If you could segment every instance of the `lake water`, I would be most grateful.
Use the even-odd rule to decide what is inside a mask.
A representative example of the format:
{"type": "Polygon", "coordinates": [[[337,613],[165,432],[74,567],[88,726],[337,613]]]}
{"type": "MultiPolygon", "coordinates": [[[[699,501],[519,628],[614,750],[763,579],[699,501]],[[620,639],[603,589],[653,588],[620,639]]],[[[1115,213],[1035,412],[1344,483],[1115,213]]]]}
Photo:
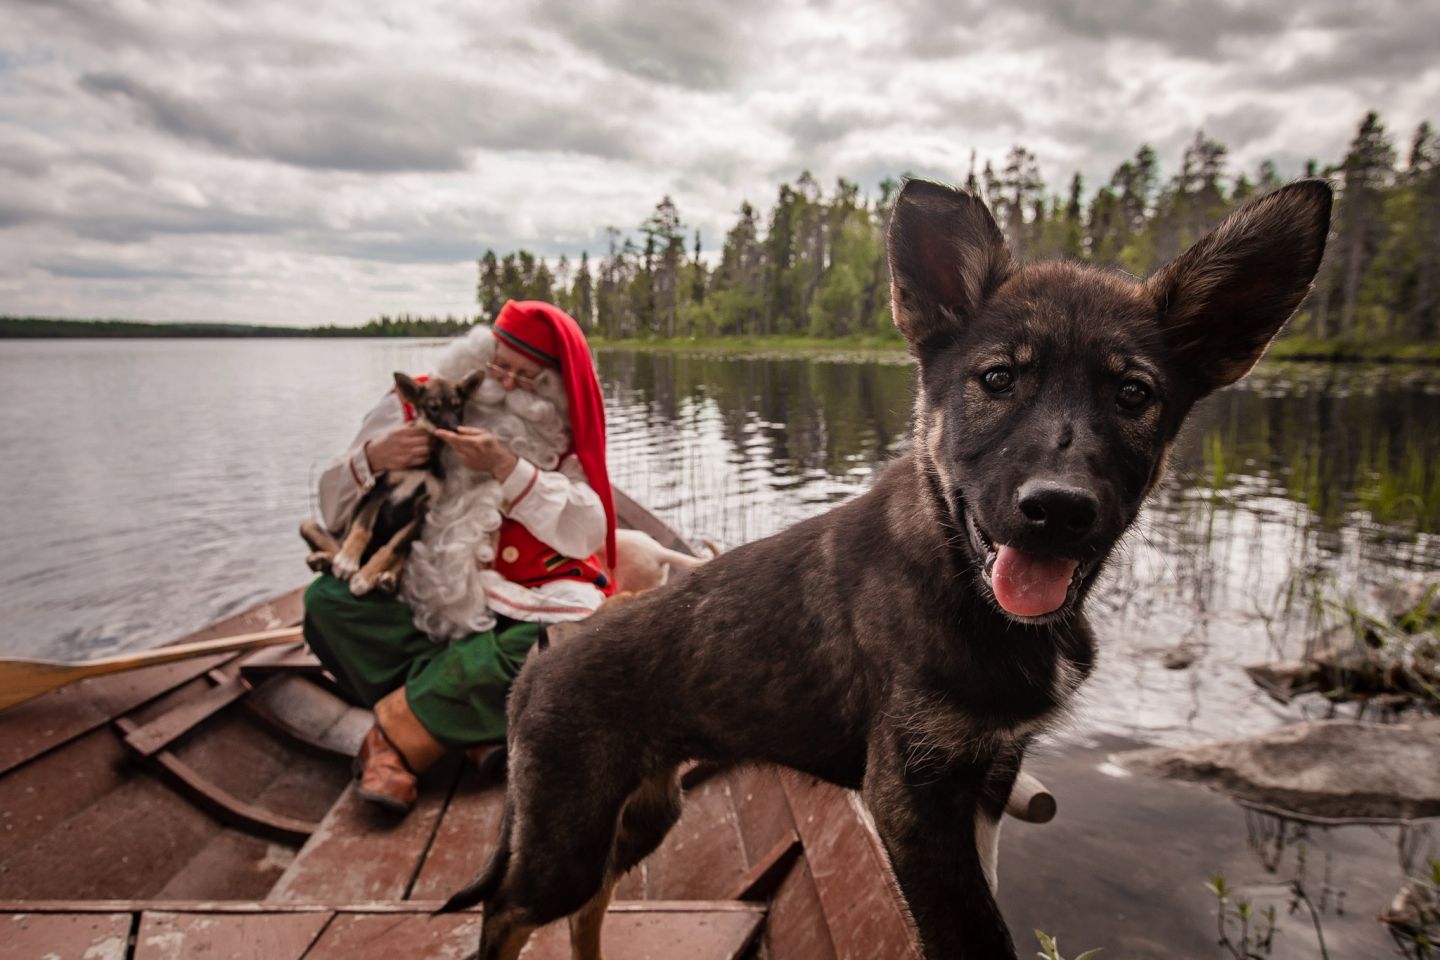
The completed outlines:
{"type": "MultiPolygon", "coordinates": [[[[314,477],[349,442],[361,416],[385,390],[392,370],[424,371],[440,347],[436,341],[342,340],[0,341],[0,377],[13,406],[0,425],[1,605],[7,654],[72,658],[153,646],[306,580],[297,522],[312,511],[314,477]]],[[[1102,662],[1067,738],[1117,735],[1166,744],[1271,727],[1309,708],[1280,708],[1251,688],[1241,666],[1298,652],[1316,629],[1314,599],[1368,601],[1377,587],[1440,581],[1440,370],[1314,366],[1269,367],[1202,405],[1176,450],[1170,474],[1090,606],[1102,641],[1102,662]],[[1195,658],[1188,670],[1167,670],[1163,661],[1178,649],[1195,658]]],[[[767,535],[864,489],[877,464],[905,449],[914,369],[901,359],[730,357],[606,350],[597,357],[609,412],[612,480],[685,534],[731,546],[767,535]]]]}
{"type": "MultiPolygon", "coordinates": [[[[1193,786],[1109,779],[1106,751],[1139,742],[1174,744],[1264,730],[1324,712],[1318,697],[1283,708],[1255,690],[1241,669],[1245,664],[1295,655],[1347,603],[1378,610],[1381,588],[1440,582],[1440,369],[1310,366],[1266,367],[1199,407],[1175,453],[1169,475],[1091,601],[1102,657],[1071,724],[1026,763],[1061,792],[1062,817],[1045,827],[1007,827],[1000,898],[1025,956],[1030,925],[1061,935],[1066,954],[1096,945],[1124,957],[1215,956],[1213,902],[1201,884],[1216,871],[1283,915],[1274,960],[1317,957],[1306,914],[1285,917],[1284,881],[1308,862],[1334,957],[1388,956],[1388,942],[1373,917],[1440,842],[1426,829],[1312,831],[1249,814],[1193,786]],[[1178,652],[1191,662],[1182,670],[1165,666],[1178,652]]],[[[0,423],[0,652],[69,659],[153,646],[308,580],[296,526],[313,508],[313,481],[328,460],[346,447],[362,415],[385,391],[393,369],[424,372],[440,347],[427,341],[0,341],[0,373],[12,410],[0,423]]],[[[613,481],[688,536],[712,538],[727,547],[767,535],[865,489],[877,465],[906,447],[914,370],[901,359],[727,357],[606,350],[597,357],[609,412],[613,481]]]]}

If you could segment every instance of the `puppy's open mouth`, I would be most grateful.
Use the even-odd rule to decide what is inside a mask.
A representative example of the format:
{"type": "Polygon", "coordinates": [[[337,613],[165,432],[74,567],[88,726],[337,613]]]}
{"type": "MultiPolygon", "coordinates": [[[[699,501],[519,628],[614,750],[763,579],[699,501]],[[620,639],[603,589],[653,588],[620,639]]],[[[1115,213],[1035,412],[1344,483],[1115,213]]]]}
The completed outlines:
{"type": "Polygon", "coordinates": [[[1079,562],[1072,559],[1029,552],[1004,544],[996,544],[977,523],[972,512],[967,510],[965,515],[973,546],[984,556],[983,575],[998,604],[1005,612],[1016,618],[1042,618],[1061,611],[1072,601],[1086,571],[1079,562]]]}

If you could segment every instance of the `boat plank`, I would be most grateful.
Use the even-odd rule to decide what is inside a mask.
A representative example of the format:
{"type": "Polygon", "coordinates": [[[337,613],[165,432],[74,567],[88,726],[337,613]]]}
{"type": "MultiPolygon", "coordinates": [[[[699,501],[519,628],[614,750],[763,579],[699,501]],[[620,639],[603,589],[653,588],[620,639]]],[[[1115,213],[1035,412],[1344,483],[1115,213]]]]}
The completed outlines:
{"type": "Polygon", "coordinates": [[[714,776],[705,780],[694,789],[686,792],[682,816],[661,845],[645,862],[645,899],[701,900],[726,898],[746,874],[751,864],[744,851],[728,776],[714,776]]]}
{"type": "Polygon", "coordinates": [[[147,911],[142,914],[135,945],[134,960],[184,960],[199,956],[225,957],[231,960],[300,960],[330,920],[330,913],[240,915],[232,914],[174,913],[162,911],[147,911]]]}
{"type": "MultiPolygon", "coordinates": [[[[193,679],[237,656],[233,652],[141,670],[85,679],[4,711],[5,737],[0,739],[0,775],[129,711],[175,687],[193,679]]],[[[205,640],[299,623],[302,615],[302,591],[297,589],[203,628],[175,641],[186,642],[205,640]]]]}
{"type": "MultiPolygon", "coordinates": [[[[40,899],[36,900],[0,899],[0,914],[23,913],[27,914],[102,913],[154,911],[174,913],[235,914],[285,914],[308,913],[347,914],[432,914],[445,905],[443,900],[401,900],[346,902],[285,902],[270,900],[183,900],[161,899],[133,900],[117,899],[73,900],[40,899]]],[[[764,914],[763,905],[733,901],[616,901],[610,904],[609,913],[687,913],[691,912],[764,914]]],[[[459,912],[478,915],[483,911],[477,906],[459,912]]]]}
{"type": "Polygon", "coordinates": [[[0,897],[20,899],[154,897],[179,866],[191,858],[211,840],[219,828],[213,819],[164,785],[145,775],[132,777],[96,801],[78,810],[26,845],[9,847],[0,876],[0,897]]]}
{"type": "MultiPolygon", "coordinates": [[[[837,956],[815,884],[803,853],[783,876],[771,900],[771,909],[761,938],[760,955],[768,960],[788,960],[793,957],[808,960],[834,960],[837,956]]],[[[794,776],[769,765],[737,769],[730,776],[742,841],[752,867],[786,838],[799,835],[782,782],[782,776],[794,776]]]]}
{"type": "Polygon", "coordinates": [[[457,764],[450,762],[434,769],[421,779],[420,797],[413,811],[400,820],[360,798],[353,782],[345,789],[267,898],[284,901],[335,901],[402,900],[416,876],[440,816],[450,796],[457,774],[457,764]]]}
{"type": "MultiPolygon", "coordinates": [[[[374,721],[372,713],[349,703],[331,691],[301,675],[273,675],[259,683],[244,702],[245,706],[288,737],[317,752],[352,757],[357,754],[360,743],[374,721]]],[[[252,676],[242,665],[242,675],[252,676]]]]}
{"type": "Polygon", "coordinates": [[[337,915],[305,956],[305,960],[393,960],[398,957],[472,957],[477,946],[483,919],[481,915],[460,913],[437,916],[410,914],[351,914],[337,915]]]}
{"type": "MultiPolygon", "coordinates": [[[[685,912],[609,912],[602,933],[602,949],[605,955],[633,960],[738,960],[754,940],[764,918],[763,912],[711,911],[697,909],[685,912]]],[[[568,925],[558,921],[538,930],[525,954],[526,960],[571,960],[568,925]]]]}
{"type": "MultiPolygon", "coordinates": [[[[171,751],[161,750],[149,758],[183,787],[196,802],[220,819],[282,842],[303,843],[314,831],[316,824],[273,812],[240,799],[201,774],[171,751]]],[[[115,723],[126,735],[128,740],[142,729],[125,718],[118,718],[115,723]]]]}
{"type": "Polygon", "coordinates": [[[0,919],[0,938],[6,957],[42,957],[64,960],[125,960],[133,916],[127,913],[47,914],[15,913],[0,919]]]}
{"type": "Polygon", "coordinates": [[[412,899],[444,899],[477,876],[489,858],[497,840],[505,793],[505,783],[492,778],[487,782],[475,764],[466,763],[455,791],[445,811],[410,895],[412,899]]]}
{"type": "Polygon", "coordinates": [[[264,896],[294,859],[296,849],[232,828],[221,828],[207,843],[178,867],[162,888],[154,894],[154,899],[195,901],[235,897],[257,898],[264,896]]]}
{"type": "Polygon", "coordinates": [[[805,849],[806,862],[814,879],[824,917],[839,958],[857,958],[920,960],[920,949],[876,837],[860,813],[858,797],[849,791],[794,774],[780,777],[805,849]]]}
{"type": "Polygon", "coordinates": [[[760,944],[761,960],[835,960],[839,956],[823,911],[814,879],[802,856],[785,877],[770,902],[770,909],[760,944]]]}
{"type": "Polygon", "coordinates": [[[150,757],[207,719],[245,695],[249,687],[238,673],[223,674],[218,672],[212,673],[212,679],[219,681],[211,689],[178,705],[166,713],[126,734],[125,742],[143,757],[150,757]]]}
{"type": "Polygon", "coordinates": [[[748,862],[753,865],[768,851],[787,837],[797,833],[790,807],[780,780],[778,768],[767,766],[752,766],[736,769],[728,774],[742,842],[748,862]]]}
{"type": "MultiPolygon", "coordinates": [[[[49,754],[0,779],[0,868],[17,852],[29,846],[82,810],[97,802],[138,774],[125,764],[129,753],[112,730],[103,727],[81,737],[66,750],[49,754]]],[[[4,887],[3,873],[0,873],[0,888],[4,887]]]]}
{"type": "Polygon", "coordinates": [[[694,549],[663,521],[622,491],[616,488],[612,490],[618,525],[635,529],[647,534],[664,546],[692,556],[694,549]]]}

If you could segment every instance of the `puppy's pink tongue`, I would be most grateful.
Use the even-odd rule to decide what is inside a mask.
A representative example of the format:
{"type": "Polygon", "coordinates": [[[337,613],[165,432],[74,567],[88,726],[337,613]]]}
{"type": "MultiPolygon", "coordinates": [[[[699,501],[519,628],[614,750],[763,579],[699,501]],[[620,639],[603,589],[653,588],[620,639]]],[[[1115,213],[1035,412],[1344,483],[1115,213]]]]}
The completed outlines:
{"type": "Polygon", "coordinates": [[[1006,545],[999,545],[991,579],[996,599],[1005,610],[1018,616],[1039,616],[1052,612],[1062,606],[1065,601],[1072,576],[1076,567],[1076,561],[1027,553],[1006,545]]]}

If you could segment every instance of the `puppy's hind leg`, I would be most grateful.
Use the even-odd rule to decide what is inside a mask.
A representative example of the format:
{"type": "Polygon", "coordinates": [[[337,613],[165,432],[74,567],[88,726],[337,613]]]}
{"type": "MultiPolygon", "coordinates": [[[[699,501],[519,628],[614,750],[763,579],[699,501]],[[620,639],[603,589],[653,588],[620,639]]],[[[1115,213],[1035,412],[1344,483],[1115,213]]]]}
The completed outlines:
{"type": "Polygon", "coordinates": [[[387,575],[392,589],[397,582],[411,543],[418,533],[421,520],[415,518],[405,525],[389,541],[376,551],[371,557],[350,579],[350,588],[353,595],[362,596],[385,579],[387,575]]]}
{"type": "Polygon", "coordinates": [[[334,555],[340,551],[340,545],[328,531],[313,519],[307,519],[300,524],[300,534],[312,551],[306,558],[307,566],[316,573],[330,573],[334,555]]]}
{"type": "Polygon", "coordinates": [[[383,495],[375,495],[378,488],[371,491],[372,497],[360,505],[342,544],[332,563],[332,572],[339,579],[348,580],[360,569],[360,562],[373,534],[374,526],[380,510],[384,502],[383,495]]]}
{"type": "Polygon", "coordinates": [[[323,526],[313,519],[307,519],[300,524],[300,534],[313,551],[332,554],[339,552],[341,546],[330,533],[323,526]]]}
{"type": "Polygon", "coordinates": [[[603,960],[601,932],[605,915],[620,877],[638,864],[658,847],[680,816],[682,808],[677,769],[671,769],[648,779],[631,795],[622,814],[610,868],[600,892],[570,918],[572,960],[603,960]]]}

